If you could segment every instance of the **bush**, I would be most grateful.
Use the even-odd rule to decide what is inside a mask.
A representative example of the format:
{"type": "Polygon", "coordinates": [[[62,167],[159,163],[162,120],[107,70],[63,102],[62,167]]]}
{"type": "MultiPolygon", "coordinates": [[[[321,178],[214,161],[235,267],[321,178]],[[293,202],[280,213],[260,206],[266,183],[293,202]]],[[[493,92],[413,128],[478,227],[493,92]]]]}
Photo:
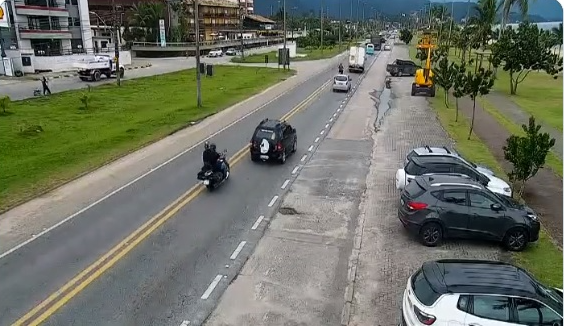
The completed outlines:
{"type": "Polygon", "coordinates": [[[0,109],[2,110],[1,114],[4,115],[9,115],[9,111],[8,110],[11,102],[11,98],[9,96],[5,96],[0,98],[0,109]]]}
{"type": "Polygon", "coordinates": [[[88,110],[89,108],[89,103],[91,99],[91,97],[89,94],[85,93],[84,93],[80,96],[80,100],[82,104],[83,105],[79,108],[83,110],[88,110]]]}

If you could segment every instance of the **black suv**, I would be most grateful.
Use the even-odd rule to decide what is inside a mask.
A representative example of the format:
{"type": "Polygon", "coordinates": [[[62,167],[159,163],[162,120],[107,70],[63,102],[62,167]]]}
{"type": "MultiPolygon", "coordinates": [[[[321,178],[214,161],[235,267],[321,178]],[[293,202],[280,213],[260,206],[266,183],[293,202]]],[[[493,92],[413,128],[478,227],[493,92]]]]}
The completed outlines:
{"type": "Polygon", "coordinates": [[[297,136],[296,129],[285,121],[267,119],[263,119],[256,128],[253,134],[250,144],[250,155],[252,161],[258,161],[277,160],[283,164],[288,156],[297,151],[297,136]]]}
{"type": "Polygon", "coordinates": [[[407,185],[401,194],[400,205],[398,209],[398,217],[404,226],[418,234],[422,243],[427,246],[437,246],[443,238],[463,238],[491,240],[502,242],[507,249],[513,251],[522,251],[529,242],[538,241],[540,226],[537,215],[532,209],[506,197],[497,195],[469,177],[437,174],[438,175],[426,175],[417,177],[407,185]]]}

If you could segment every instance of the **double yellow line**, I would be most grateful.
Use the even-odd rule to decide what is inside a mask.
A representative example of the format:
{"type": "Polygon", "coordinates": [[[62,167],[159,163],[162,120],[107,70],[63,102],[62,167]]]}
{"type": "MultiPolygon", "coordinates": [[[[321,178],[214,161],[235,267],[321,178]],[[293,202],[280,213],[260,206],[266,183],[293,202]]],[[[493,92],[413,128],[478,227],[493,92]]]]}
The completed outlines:
{"type": "MultiPolygon", "coordinates": [[[[39,325],[51,316],[90,284],[118,262],[122,258],[126,255],[181,209],[197,197],[206,188],[199,184],[190,189],[149,220],[101,257],[96,261],[27,313],[11,325],[14,326],[27,325],[32,326],[39,325]]],[[[317,89],[309,96],[281,118],[281,120],[287,120],[306,107],[330,84],[331,79],[317,89]]],[[[233,166],[240,162],[250,148],[248,144],[234,154],[230,159],[230,165],[233,166]]]]}

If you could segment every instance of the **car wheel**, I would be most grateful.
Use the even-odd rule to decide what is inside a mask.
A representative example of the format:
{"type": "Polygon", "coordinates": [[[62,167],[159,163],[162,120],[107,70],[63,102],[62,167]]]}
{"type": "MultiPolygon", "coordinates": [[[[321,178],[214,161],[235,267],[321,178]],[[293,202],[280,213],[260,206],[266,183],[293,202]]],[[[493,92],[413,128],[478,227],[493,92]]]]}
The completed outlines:
{"type": "Polygon", "coordinates": [[[506,234],[504,238],[504,245],[508,250],[513,251],[521,251],[527,246],[528,240],[528,233],[522,228],[516,228],[509,230],[506,234]]]}
{"type": "Polygon", "coordinates": [[[282,153],[280,160],[280,163],[283,164],[286,162],[286,152],[285,149],[282,153]]]}
{"type": "Polygon", "coordinates": [[[214,186],[210,184],[210,185],[205,186],[207,187],[207,188],[210,192],[214,190],[214,186]]]}
{"type": "Polygon", "coordinates": [[[295,139],[293,143],[292,152],[293,153],[295,153],[297,150],[297,139],[295,139]]]}
{"type": "Polygon", "coordinates": [[[402,77],[403,74],[402,71],[399,71],[398,73],[398,77],[402,77]]]}
{"type": "Polygon", "coordinates": [[[426,246],[433,247],[438,245],[442,241],[443,235],[442,228],[438,223],[430,222],[431,223],[424,224],[419,233],[422,243],[426,246]]]}

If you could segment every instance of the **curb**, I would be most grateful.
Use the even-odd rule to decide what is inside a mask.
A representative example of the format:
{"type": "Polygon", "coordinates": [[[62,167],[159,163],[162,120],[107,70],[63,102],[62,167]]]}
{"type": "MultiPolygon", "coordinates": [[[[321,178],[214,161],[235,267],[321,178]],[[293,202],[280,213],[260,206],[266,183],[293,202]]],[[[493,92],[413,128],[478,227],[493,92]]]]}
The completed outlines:
{"type": "MultiPolygon", "coordinates": [[[[71,73],[67,73],[55,76],[46,77],[47,80],[51,80],[65,78],[73,77],[77,77],[78,75],[79,74],[73,72],[71,73]]],[[[153,65],[150,63],[147,64],[138,66],[133,66],[125,67],[125,71],[132,70],[147,68],[151,67],[153,65]]],[[[42,79],[42,77],[38,76],[34,76],[28,79],[33,80],[34,80],[38,81],[42,79]]]]}

